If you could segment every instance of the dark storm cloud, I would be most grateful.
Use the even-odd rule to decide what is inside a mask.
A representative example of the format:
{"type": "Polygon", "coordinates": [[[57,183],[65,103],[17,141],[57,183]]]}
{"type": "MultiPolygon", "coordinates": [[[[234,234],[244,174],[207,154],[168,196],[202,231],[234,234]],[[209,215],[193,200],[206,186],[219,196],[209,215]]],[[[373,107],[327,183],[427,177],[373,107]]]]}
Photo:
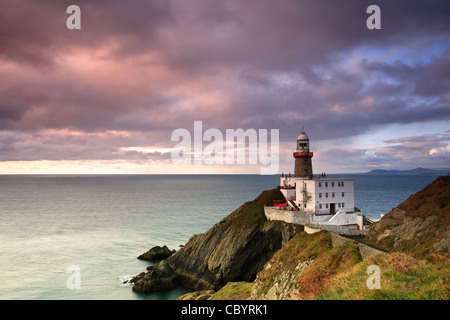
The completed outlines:
{"type": "MultiPolygon", "coordinates": [[[[135,1],[46,1],[19,0],[1,2],[0,7],[0,128],[17,135],[48,130],[58,139],[63,135],[50,130],[68,130],[92,133],[112,130],[145,134],[147,138],[138,140],[136,133],[124,140],[104,139],[99,147],[95,138],[87,134],[85,146],[72,147],[75,142],[58,140],[58,147],[61,151],[65,144],[70,151],[60,153],[62,158],[96,157],[107,159],[125,155],[117,151],[120,146],[170,145],[170,133],[175,127],[191,128],[194,120],[203,120],[206,125],[216,128],[279,128],[282,140],[291,140],[304,125],[316,140],[357,135],[365,132],[374,126],[391,123],[407,123],[450,119],[450,40],[450,6],[447,1],[282,0],[278,1],[211,0],[135,1]],[[366,7],[377,3],[382,9],[382,30],[366,29],[366,7]],[[80,5],[82,30],[69,30],[65,27],[67,17],[66,8],[72,4],[80,5]]],[[[44,141],[26,135],[29,146],[14,144],[14,149],[23,156],[44,141]]],[[[53,154],[47,144],[46,150],[32,154],[36,158],[46,158],[46,151],[53,154]]],[[[125,156],[143,156],[129,152],[125,156]]]]}

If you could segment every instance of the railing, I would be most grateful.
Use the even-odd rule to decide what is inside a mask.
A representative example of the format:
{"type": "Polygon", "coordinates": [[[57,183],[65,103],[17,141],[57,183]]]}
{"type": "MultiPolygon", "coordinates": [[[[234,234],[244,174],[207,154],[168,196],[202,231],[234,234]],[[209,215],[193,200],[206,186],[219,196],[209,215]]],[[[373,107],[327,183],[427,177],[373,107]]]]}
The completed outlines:
{"type": "Polygon", "coordinates": [[[297,151],[298,152],[294,152],[293,155],[295,157],[313,157],[313,152],[297,151]]]}

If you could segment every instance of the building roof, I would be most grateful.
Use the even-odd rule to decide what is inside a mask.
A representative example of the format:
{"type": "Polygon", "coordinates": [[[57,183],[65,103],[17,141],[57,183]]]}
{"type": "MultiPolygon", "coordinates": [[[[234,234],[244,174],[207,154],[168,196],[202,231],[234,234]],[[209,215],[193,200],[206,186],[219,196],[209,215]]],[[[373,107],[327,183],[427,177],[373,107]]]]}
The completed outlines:
{"type": "Polygon", "coordinates": [[[309,140],[309,137],[307,136],[305,132],[300,132],[302,133],[298,136],[297,140],[309,140]]]}

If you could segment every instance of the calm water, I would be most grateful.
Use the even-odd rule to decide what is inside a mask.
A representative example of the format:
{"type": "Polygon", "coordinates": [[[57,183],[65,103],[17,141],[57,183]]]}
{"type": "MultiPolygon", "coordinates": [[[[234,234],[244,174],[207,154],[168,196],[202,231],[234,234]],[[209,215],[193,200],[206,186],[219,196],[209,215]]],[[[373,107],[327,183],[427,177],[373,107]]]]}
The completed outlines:
{"type": "MultiPolygon", "coordinates": [[[[191,235],[204,232],[243,203],[254,199],[263,190],[275,188],[279,183],[279,176],[241,175],[196,175],[174,176],[169,175],[35,176],[5,176],[0,177],[0,299],[174,299],[188,290],[181,288],[173,291],[144,295],[133,293],[130,286],[122,284],[124,280],[145,270],[148,263],[135,258],[153,246],[166,244],[170,249],[176,249],[187,241],[191,235]],[[67,271],[72,267],[79,268],[80,289],[69,289],[72,274],[67,271]]],[[[438,176],[420,175],[389,176],[355,175],[335,175],[355,179],[355,204],[366,216],[379,218],[380,213],[385,213],[434,180],[438,176]]]]}

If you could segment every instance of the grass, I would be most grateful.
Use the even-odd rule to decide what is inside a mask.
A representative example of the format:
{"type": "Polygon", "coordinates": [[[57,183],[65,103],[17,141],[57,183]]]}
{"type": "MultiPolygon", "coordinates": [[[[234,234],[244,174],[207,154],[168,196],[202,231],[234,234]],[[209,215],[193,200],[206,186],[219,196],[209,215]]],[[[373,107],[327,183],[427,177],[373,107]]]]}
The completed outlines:
{"type": "Polygon", "coordinates": [[[311,266],[304,271],[298,276],[297,285],[301,299],[312,299],[323,292],[328,287],[331,280],[335,275],[352,269],[357,264],[361,262],[362,258],[357,244],[349,241],[343,245],[333,248],[317,257],[311,265],[311,266]]]}
{"type": "MultiPolygon", "coordinates": [[[[325,231],[310,235],[303,232],[298,234],[281,249],[275,253],[270,261],[270,267],[266,267],[258,274],[259,294],[267,294],[268,290],[274,285],[274,279],[285,271],[294,270],[299,262],[312,261],[310,265],[296,276],[294,280],[289,283],[289,289],[293,289],[292,293],[299,299],[338,300],[450,300],[450,265],[448,256],[444,254],[431,254],[425,259],[420,259],[409,254],[400,252],[396,252],[388,254],[377,254],[362,260],[357,244],[350,241],[333,248],[331,244],[331,234],[325,231]],[[370,276],[367,272],[370,265],[377,265],[380,269],[380,289],[369,289],[367,283],[370,276]]],[[[249,299],[254,283],[244,282],[230,282],[214,295],[212,299],[219,300],[244,300],[249,299]]]]}
{"type": "Polygon", "coordinates": [[[354,266],[352,270],[342,273],[331,279],[327,290],[314,298],[319,299],[329,299],[338,300],[342,299],[373,300],[449,300],[450,285],[449,281],[450,277],[450,270],[448,259],[444,256],[435,255],[435,261],[420,260],[404,253],[392,253],[388,255],[382,254],[376,255],[354,266]],[[382,288],[369,290],[366,283],[369,276],[366,269],[371,265],[376,265],[380,267],[381,273],[380,284],[382,288]]]}
{"type": "Polygon", "coordinates": [[[211,300],[246,300],[250,297],[253,285],[253,282],[230,282],[222,288],[209,299],[211,300]]]}
{"type": "Polygon", "coordinates": [[[331,233],[324,231],[309,235],[303,232],[297,235],[293,238],[280,250],[274,254],[273,258],[269,261],[270,267],[264,269],[258,275],[258,280],[260,284],[260,292],[266,294],[273,285],[273,281],[280,274],[286,271],[294,270],[299,263],[308,261],[312,264],[301,272],[290,285],[290,289],[293,289],[298,298],[305,299],[312,299],[317,295],[323,292],[327,286],[331,278],[337,274],[352,268],[362,260],[358,246],[355,242],[349,241],[341,246],[332,248],[331,233]]]}
{"type": "Polygon", "coordinates": [[[272,285],[276,276],[287,270],[293,270],[300,261],[312,260],[308,268],[302,271],[291,285],[297,289],[296,294],[298,299],[340,300],[344,299],[359,300],[450,300],[450,265],[448,256],[444,254],[430,254],[427,259],[421,259],[406,253],[398,252],[387,254],[377,254],[362,260],[357,244],[350,241],[338,247],[331,247],[331,237],[329,233],[323,231],[318,233],[310,235],[303,233],[296,235],[293,239],[274,255],[270,261],[271,267],[261,271],[258,276],[261,286],[260,292],[266,294],[272,285]],[[369,289],[367,283],[370,276],[367,272],[370,265],[377,265],[380,269],[380,289],[369,289]]]}
{"type": "Polygon", "coordinates": [[[273,200],[280,200],[284,199],[284,197],[280,190],[278,188],[264,191],[254,200],[246,203],[236,210],[232,222],[236,227],[242,228],[258,225],[262,228],[264,227],[268,220],[266,218],[264,212],[264,206],[269,206],[273,205],[273,200]]]}

